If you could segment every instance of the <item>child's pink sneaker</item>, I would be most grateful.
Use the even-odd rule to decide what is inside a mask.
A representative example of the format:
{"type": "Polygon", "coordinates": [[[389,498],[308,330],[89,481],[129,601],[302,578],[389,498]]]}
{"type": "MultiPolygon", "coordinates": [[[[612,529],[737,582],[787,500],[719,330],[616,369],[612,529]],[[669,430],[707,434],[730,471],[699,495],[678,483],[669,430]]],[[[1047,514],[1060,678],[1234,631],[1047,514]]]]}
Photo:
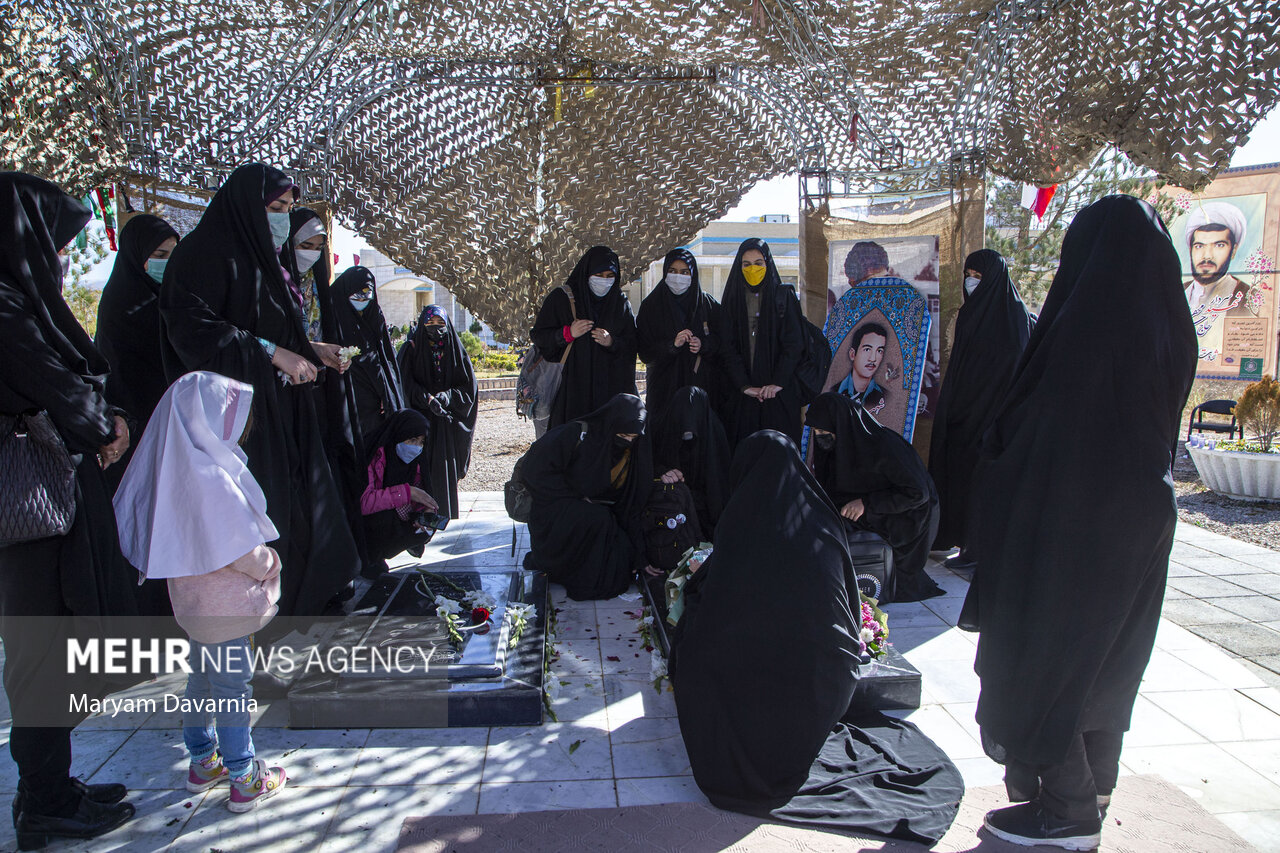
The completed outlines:
{"type": "Polygon", "coordinates": [[[219,753],[215,752],[201,761],[191,761],[186,787],[189,792],[196,793],[207,791],[229,777],[229,773],[223,762],[219,753]]]}
{"type": "Polygon", "coordinates": [[[284,788],[287,781],[287,776],[283,768],[278,766],[268,767],[264,760],[258,759],[253,762],[251,775],[244,779],[232,779],[230,799],[228,805],[231,812],[242,813],[250,811],[262,801],[274,796],[284,788]]]}

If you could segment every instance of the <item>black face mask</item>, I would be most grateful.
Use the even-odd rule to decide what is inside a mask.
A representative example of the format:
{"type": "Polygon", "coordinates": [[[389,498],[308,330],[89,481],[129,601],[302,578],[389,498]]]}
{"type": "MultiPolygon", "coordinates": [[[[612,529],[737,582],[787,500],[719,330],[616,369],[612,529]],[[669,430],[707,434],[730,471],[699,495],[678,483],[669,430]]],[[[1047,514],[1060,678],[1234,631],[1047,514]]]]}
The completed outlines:
{"type": "Polygon", "coordinates": [[[834,449],[836,442],[834,434],[814,434],[814,440],[816,447],[824,451],[830,451],[834,449]]]}
{"type": "Polygon", "coordinates": [[[425,331],[426,335],[431,339],[437,341],[441,340],[445,337],[446,329],[444,326],[426,326],[425,331]]]}
{"type": "Polygon", "coordinates": [[[621,450],[625,450],[631,447],[632,442],[629,440],[619,435],[615,435],[613,439],[613,444],[616,449],[621,450]]]}

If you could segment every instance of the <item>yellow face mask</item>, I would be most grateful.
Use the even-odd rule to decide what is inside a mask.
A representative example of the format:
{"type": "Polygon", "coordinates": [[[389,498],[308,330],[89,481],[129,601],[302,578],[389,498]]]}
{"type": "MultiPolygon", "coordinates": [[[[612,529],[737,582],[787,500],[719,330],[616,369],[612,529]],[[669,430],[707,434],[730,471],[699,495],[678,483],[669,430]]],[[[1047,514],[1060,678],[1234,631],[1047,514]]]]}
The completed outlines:
{"type": "Polygon", "coordinates": [[[748,285],[753,287],[760,285],[763,281],[766,275],[767,267],[763,265],[742,266],[742,268],[743,275],[748,285]]]}

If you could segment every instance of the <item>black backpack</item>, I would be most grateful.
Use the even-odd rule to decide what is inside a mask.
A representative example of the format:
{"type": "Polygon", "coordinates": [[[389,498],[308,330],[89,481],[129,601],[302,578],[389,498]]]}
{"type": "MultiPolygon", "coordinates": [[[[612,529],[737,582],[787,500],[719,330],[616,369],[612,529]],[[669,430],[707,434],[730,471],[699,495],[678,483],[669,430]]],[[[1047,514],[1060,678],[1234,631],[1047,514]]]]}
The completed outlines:
{"type": "MultiPolygon", "coordinates": [[[[533,498],[523,477],[522,466],[527,453],[519,458],[514,465],[511,477],[504,485],[504,502],[507,513],[514,522],[528,523],[532,507],[533,498]]],[[[585,435],[587,427],[585,423],[577,422],[580,428],[578,440],[579,444],[585,435]]]]}
{"type": "Polygon", "coordinates": [[[669,572],[674,569],[685,552],[704,540],[690,489],[685,483],[664,484],[657,480],[650,494],[649,499],[641,515],[641,521],[647,561],[652,566],[669,572]]]}
{"type": "MultiPolygon", "coordinates": [[[[802,335],[804,347],[794,375],[798,393],[798,401],[801,406],[806,406],[821,393],[831,367],[832,355],[823,330],[807,319],[801,310],[802,335]]],[[[798,301],[795,290],[789,286],[783,286],[779,290],[778,317],[785,316],[786,305],[781,302],[782,297],[798,301]]]]}

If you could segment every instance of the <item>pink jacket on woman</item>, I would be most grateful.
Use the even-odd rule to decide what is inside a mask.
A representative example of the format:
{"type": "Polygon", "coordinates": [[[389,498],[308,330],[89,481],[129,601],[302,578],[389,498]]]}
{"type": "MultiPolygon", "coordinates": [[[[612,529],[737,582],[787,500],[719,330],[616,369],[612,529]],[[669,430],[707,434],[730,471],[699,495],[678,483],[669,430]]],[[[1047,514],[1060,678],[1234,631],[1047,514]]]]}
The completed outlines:
{"type": "MultiPolygon", "coordinates": [[[[413,503],[410,496],[410,485],[405,483],[383,488],[386,465],[386,454],[384,448],[378,448],[374,453],[368,468],[367,485],[361,497],[361,510],[363,515],[371,515],[381,511],[393,510],[412,505],[414,510],[423,510],[425,506],[413,503]]],[[[422,487],[421,470],[415,472],[413,486],[422,487]]]]}

